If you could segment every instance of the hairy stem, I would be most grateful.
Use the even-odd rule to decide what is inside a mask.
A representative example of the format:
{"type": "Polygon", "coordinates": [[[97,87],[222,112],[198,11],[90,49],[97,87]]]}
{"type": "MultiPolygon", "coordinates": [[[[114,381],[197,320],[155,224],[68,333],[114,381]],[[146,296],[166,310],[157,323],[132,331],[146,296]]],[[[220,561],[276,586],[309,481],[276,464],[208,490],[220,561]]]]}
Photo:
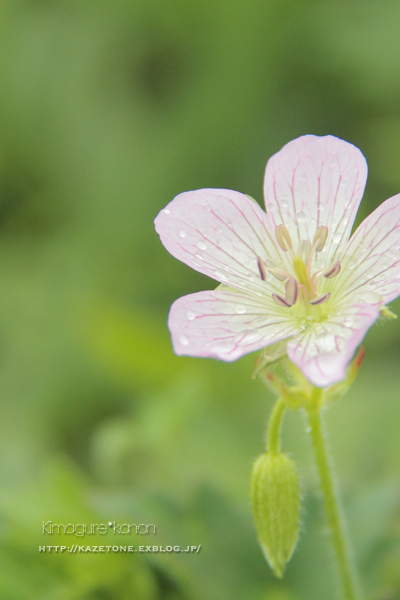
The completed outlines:
{"type": "Polygon", "coordinates": [[[321,410],[317,388],[315,388],[314,401],[307,410],[313,447],[319,474],[321,488],[323,493],[324,505],[334,547],[340,576],[342,582],[344,593],[345,600],[361,600],[361,597],[351,559],[347,538],[345,534],[343,520],[338,500],[336,488],[328,455],[321,416],[321,410]]]}
{"type": "Polygon", "coordinates": [[[278,398],[273,408],[268,424],[268,428],[267,451],[271,454],[278,454],[280,451],[280,437],[281,425],[283,416],[286,409],[286,404],[282,398],[278,398]]]}

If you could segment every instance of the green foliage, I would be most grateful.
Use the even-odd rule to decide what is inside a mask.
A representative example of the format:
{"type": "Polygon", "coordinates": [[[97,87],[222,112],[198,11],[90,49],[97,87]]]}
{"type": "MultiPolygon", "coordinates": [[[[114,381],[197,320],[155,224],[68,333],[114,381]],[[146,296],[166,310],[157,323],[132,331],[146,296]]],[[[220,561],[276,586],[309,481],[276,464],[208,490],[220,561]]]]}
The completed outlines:
{"type": "MultiPolygon", "coordinates": [[[[335,576],[328,568],[318,504],[312,499],[316,477],[298,413],[286,418],[284,447],[296,457],[305,497],[303,538],[280,583],[272,577],[259,551],[248,499],[248,476],[252,459],[260,453],[271,398],[259,382],[251,380],[254,356],[229,364],[174,357],[165,323],[170,303],[177,297],[215,284],[174,260],[161,246],[152,226],[153,217],[179,192],[200,187],[228,187],[261,199],[262,177],[267,158],[286,142],[303,133],[333,133],[357,144],[369,160],[370,180],[359,218],[400,189],[400,98],[399,5],[395,2],[239,0],[172,0],[2,0],[0,26],[0,430],[0,596],[12,600],[225,600],[332,600],[335,596],[335,576]],[[141,522],[157,524],[157,545],[203,545],[199,554],[83,555],[40,554],[42,520],[61,522],[141,522]]],[[[353,390],[328,415],[329,436],[357,535],[356,551],[366,588],[372,599],[396,599],[400,593],[399,496],[399,321],[374,327],[366,340],[366,357],[353,390]]]]}

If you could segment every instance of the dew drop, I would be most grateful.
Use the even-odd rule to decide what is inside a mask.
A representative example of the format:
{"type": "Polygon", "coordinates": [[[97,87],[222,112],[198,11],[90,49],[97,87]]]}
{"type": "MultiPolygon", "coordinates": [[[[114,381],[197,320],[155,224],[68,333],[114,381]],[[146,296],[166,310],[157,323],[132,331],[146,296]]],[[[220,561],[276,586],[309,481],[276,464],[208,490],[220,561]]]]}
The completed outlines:
{"type": "Polygon", "coordinates": [[[212,210],[210,205],[206,205],[205,208],[206,211],[209,212],[212,210]]]}
{"type": "Polygon", "coordinates": [[[318,210],[321,212],[325,211],[325,206],[321,204],[318,205],[318,210]]]}
{"type": "Polygon", "coordinates": [[[241,315],[246,313],[246,309],[245,307],[241,305],[238,305],[234,307],[234,309],[235,313],[241,315]]]}
{"type": "Polygon", "coordinates": [[[199,252],[195,252],[194,256],[201,260],[204,260],[204,257],[203,253],[199,252]]]}
{"type": "Polygon", "coordinates": [[[221,234],[222,233],[222,229],[221,227],[217,227],[215,231],[216,231],[217,234],[221,234]]]}
{"type": "Polygon", "coordinates": [[[220,269],[221,270],[216,270],[215,273],[216,278],[220,279],[223,281],[227,281],[228,279],[228,275],[224,270],[220,269]]]}
{"type": "Polygon", "coordinates": [[[341,182],[341,184],[340,185],[344,187],[348,185],[348,181],[345,177],[341,182]]]}
{"type": "Polygon", "coordinates": [[[360,296],[360,300],[373,304],[378,304],[382,299],[380,295],[374,292],[370,292],[366,291],[368,292],[363,292],[360,296]]]}
{"type": "Polygon", "coordinates": [[[207,246],[207,245],[204,241],[200,241],[196,243],[196,247],[200,249],[201,250],[206,250],[207,246]]]}
{"type": "Polygon", "coordinates": [[[289,204],[287,200],[282,200],[281,205],[284,208],[288,208],[289,204]]]}
{"type": "Polygon", "coordinates": [[[164,209],[164,213],[168,215],[169,214],[171,213],[170,209],[166,208],[164,209]]]}
{"type": "Polygon", "coordinates": [[[307,179],[307,175],[306,173],[302,173],[300,177],[303,181],[307,179]]]}
{"type": "Polygon", "coordinates": [[[182,345],[186,346],[190,343],[189,342],[188,338],[184,335],[182,335],[184,334],[180,335],[179,340],[182,345]]]}
{"type": "Polygon", "coordinates": [[[187,234],[185,230],[180,230],[179,233],[179,237],[181,238],[185,238],[187,234]]]}
{"type": "Polygon", "coordinates": [[[216,344],[213,350],[217,355],[226,354],[230,353],[234,348],[235,346],[234,342],[231,342],[227,341],[229,342],[225,342],[217,344],[216,344]]]}
{"type": "Polygon", "coordinates": [[[193,321],[196,317],[197,316],[196,313],[190,310],[189,309],[186,313],[186,316],[189,321],[193,321]]]}
{"type": "Polygon", "coordinates": [[[301,212],[297,213],[297,218],[298,222],[302,222],[301,223],[306,221],[306,215],[303,211],[299,211],[301,212]]]}
{"type": "Polygon", "coordinates": [[[346,318],[343,323],[345,327],[352,328],[356,323],[356,321],[352,318],[346,318]]]}
{"type": "Polygon", "coordinates": [[[333,237],[333,242],[337,244],[341,241],[342,237],[340,234],[335,234],[333,237]]]}
{"type": "Polygon", "coordinates": [[[245,342],[250,344],[253,343],[259,339],[260,339],[260,333],[256,331],[248,331],[246,334],[245,338],[245,342]]]}

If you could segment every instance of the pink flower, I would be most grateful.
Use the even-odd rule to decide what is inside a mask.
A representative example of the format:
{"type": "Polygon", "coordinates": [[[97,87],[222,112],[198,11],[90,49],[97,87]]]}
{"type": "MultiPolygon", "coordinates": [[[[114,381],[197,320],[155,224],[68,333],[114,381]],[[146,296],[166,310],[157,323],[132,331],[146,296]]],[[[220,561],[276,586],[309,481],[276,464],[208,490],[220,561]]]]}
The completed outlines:
{"type": "Polygon", "coordinates": [[[382,307],[400,294],[400,194],[388,199],[366,218],[350,238],[350,233],[367,179],[367,164],[361,152],[351,144],[332,136],[321,137],[306,135],[289,143],[269,160],[266,168],[264,186],[266,214],[251,197],[235,191],[219,189],[203,189],[180,194],[160,212],[155,221],[156,229],[165,247],[173,256],[221,283],[215,290],[190,294],[175,301],[171,308],[168,323],[176,354],[233,361],[244,355],[287,339],[286,352],[288,357],[315,386],[324,387],[344,379],[348,365],[368,329],[378,317],[382,307]]]}

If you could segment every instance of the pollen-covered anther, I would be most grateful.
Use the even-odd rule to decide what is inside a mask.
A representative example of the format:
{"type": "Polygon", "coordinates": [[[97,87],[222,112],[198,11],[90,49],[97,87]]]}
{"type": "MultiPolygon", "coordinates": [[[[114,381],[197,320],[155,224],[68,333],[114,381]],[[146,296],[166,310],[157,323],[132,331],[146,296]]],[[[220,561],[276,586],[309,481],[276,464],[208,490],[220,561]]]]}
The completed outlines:
{"type": "Polygon", "coordinates": [[[313,242],[313,248],[314,248],[316,252],[321,252],[323,249],[325,245],[327,239],[328,233],[328,228],[325,226],[319,226],[316,231],[313,242]]]}
{"type": "Polygon", "coordinates": [[[279,245],[285,252],[292,249],[292,241],[289,232],[285,226],[286,225],[280,224],[282,225],[277,226],[275,230],[275,234],[277,241],[279,245]]]}
{"type": "Polygon", "coordinates": [[[316,306],[316,305],[320,305],[327,301],[328,300],[330,296],[330,292],[328,292],[312,300],[310,300],[310,304],[316,306]]]}
{"type": "Polygon", "coordinates": [[[261,279],[264,281],[266,281],[266,269],[264,263],[260,257],[257,257],[257,263],[261,279]]]}
{"type": "Polygon", "coordinates": [[[324,277],[329,279],[334,277],[339,273],[341,269],[341,265],[339,261],[338,261],[327,267],[323,273],[324,277]]]}

